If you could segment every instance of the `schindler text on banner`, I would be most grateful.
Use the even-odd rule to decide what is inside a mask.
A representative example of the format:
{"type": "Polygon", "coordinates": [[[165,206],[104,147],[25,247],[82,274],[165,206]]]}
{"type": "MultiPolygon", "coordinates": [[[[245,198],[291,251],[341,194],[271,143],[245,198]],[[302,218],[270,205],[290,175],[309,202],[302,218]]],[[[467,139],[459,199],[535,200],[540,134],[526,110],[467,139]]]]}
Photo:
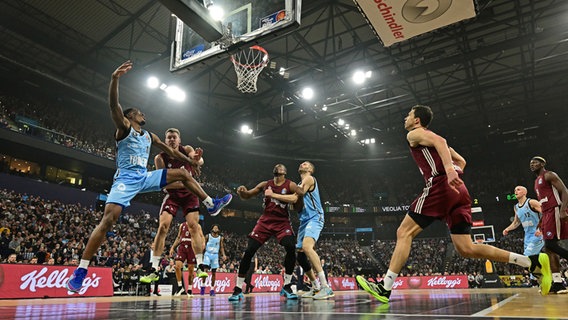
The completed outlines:
{"type": "Polygon", "coordinates": [[[467,19],[471,18],[475,16],[475,11],[474,0],[354,0],[386,47],[393,44],[436,29],[467,19]]]}

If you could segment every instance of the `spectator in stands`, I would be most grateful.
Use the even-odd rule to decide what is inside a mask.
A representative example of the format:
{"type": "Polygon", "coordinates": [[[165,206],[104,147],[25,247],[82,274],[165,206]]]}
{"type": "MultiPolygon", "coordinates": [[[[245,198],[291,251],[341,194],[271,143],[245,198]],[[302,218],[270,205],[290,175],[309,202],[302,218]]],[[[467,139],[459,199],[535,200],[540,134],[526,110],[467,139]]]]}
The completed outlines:
{"type": "Polygon", "coordinates": [[[7,261],[6,259],[6,263],[11,264],[19,263],[17,261],[17,255],[14,253],[9,255],[7,261]]]}

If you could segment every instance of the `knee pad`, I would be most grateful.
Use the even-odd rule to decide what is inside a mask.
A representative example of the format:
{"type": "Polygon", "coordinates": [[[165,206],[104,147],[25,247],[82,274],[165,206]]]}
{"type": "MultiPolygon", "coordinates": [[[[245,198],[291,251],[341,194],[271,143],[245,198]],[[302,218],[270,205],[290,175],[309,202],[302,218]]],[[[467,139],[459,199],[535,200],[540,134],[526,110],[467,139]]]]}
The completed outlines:
{"type": "Polygon", "coordinates": [[[303,252],[298,252],[297,255],[297,261],[304,271],[304,273],[309,272],[311,269],[311,264],[310,264],[306,254],[303,252]]]}
{"type": "Polygon", "coordinates": [[[280,245],[282,245],[288,253],[290,250],[295,252],[296,248],[296,238],[292,236],[286,236],[280,241],[280,245]]]}

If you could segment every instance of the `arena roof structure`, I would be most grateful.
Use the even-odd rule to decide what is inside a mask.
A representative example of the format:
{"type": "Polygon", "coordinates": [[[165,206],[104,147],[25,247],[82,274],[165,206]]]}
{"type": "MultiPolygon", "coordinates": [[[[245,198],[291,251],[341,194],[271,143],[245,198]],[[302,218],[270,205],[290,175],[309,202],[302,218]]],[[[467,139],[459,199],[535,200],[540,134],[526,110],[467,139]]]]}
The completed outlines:
{"type": "Polygon", "coordinates": [[[407,154],[404,136],[403,119],[411,106],[418,103],[432,106],[436,115],[431,129],[446,135],[450,143],[468,152],[483,151],[488,145],[498,147],[521,144],[552,135],[563,129],[566,122],[564,108],[567,98],[568,2],[561,0],[478,0],[476,17],[388,47],[382,44],[352,0],[303,0],[301,26],[291,33],[260,43],[269,53],[272,64],[260,75],[257,94],[242,94],[235,88],[236,76],[227,55],[207,64],[176,74],[169,73],[171,43],[174,36],[174,21],[169,10],[154,0],[44,1],[38,0],[5,0],[0,3],[0,72],[5,89],[31,93],[38,91],[49,92],[69,104],[110,122],[106,107],[106,92],[111,72],[123,61],[131,58],[136,68],[121,81],[121,103],[126,106],[139,106],[148,116],[148,129],[162,133],[167,127],[180,127],[186,141],[205,148],[217,146],[234,152],[304,159],[388,159],[407,154]],[[161,94],[146,89],[145,80],[151,75],[183,88],[189,97],[182,103],[169,102],[161,94]],[[372,76],[359,86],[352,82],[352,72],[358,69],[372,72],[372,76]],[[301,91],[306,85],[314,89],[314,97],[310,100],[302,99],[301,91]],[[245,122],[254,130],[252,136],[244,136],[238,131],[245,122]],[[367,139],[375,139],[375,145],[360,143],[367,139]]]}

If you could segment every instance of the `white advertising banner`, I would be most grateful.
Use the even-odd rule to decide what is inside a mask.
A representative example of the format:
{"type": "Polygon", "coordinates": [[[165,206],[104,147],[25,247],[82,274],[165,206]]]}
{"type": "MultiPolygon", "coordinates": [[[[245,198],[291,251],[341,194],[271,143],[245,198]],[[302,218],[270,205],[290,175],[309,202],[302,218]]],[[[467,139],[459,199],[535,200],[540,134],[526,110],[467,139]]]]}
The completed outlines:
{"type": "Polygon", "coordinates": [[[354,0],[357,4],[378,36],[387,47],[395,43],[403,41],[413,37],[475,16],[475,9],[474,0],[354,0]]]}

